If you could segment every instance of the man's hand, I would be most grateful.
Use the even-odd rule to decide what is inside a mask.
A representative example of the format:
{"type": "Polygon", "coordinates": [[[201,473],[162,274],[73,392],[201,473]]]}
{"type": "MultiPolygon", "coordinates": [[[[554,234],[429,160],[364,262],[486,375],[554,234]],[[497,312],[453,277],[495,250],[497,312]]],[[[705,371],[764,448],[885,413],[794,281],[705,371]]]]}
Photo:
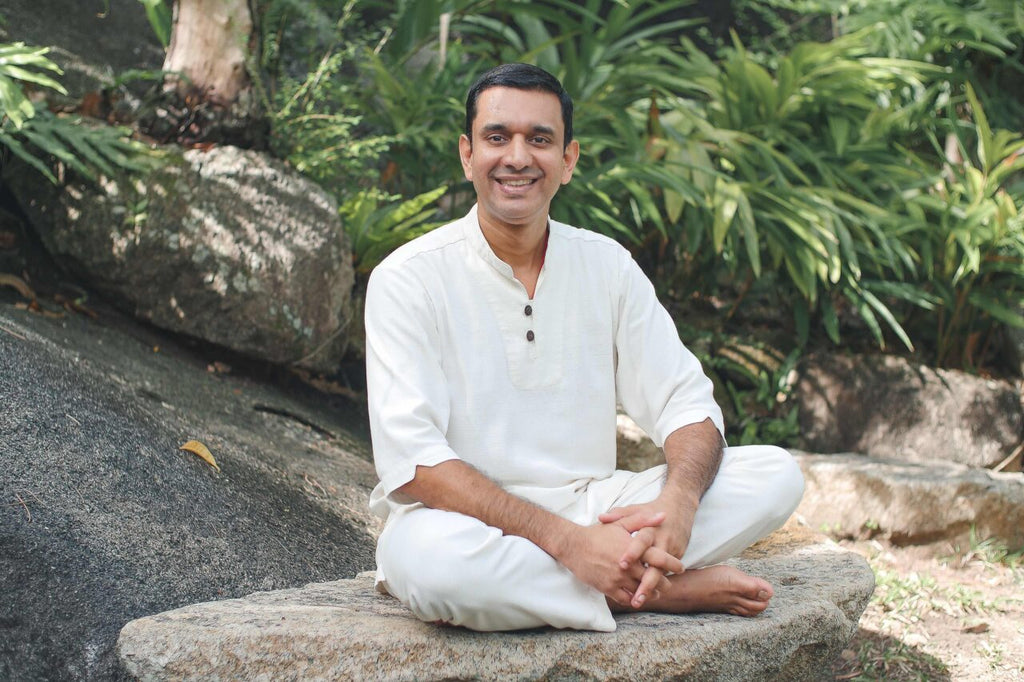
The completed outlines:
{"type": "Polygon", "coordinates": [[[621,558],[622,563],[648,565],[630,603],[633,608],[640,608],[653,592],[655,586],[665,579],[665,569],[649,560],[651,550],[656,549],[675,557],[682,557],[688,545],[697,508],[703,494],[713,482],[722,458],[724,440],[709,417],[702,422],[688,425],[675,430],[667,438],[664,445],[667,468],[664,486],[659,497],[648,503],[614,508],[598,517],[603,524],[614,523],[636,525],[643,519],[659,513],[665,515],[663,522],[645,531],[643,535],[654,535],[650,539],[638,536],[621,558]]]}
{"type": "Polygon", "coordinates": [[[682,557],[688,545],[698,500],[687,502],[684,495],[667,489],[656,499],[647,503],[614,508],[600,515],[598,520],[603,524],[625,524],[628,528],[642,523],[646,519],[661,517],[663,521],[656,525],[648,524],[634,536],[619,560],[620,568],[634,572],[643,568],[642,576],[628,603],[634,608],[640,608],[664,581],[666,571],[680,574],[684,569],[680,561],[677,568],[665,569],[662,556],[682,557]],[[660,560],[651,561],[652,557],[660,560]]]}
{"type": "Polygon", "coordinates": [[[614,602],[624,606],[633,602],[636,593],[647,580],[645,595],[668,586],[665,572],[682,572],[682,565],[678,559],[653,544],[656,537],[654,531],[665,519],[665,513],[648,514],[636,513],[622,519],[580,528],[572,534],[559,558],[579,579],[597,589],[614,602]],[[652,570],[638,561],[623,561],[632,552],[639,552],[652,570]]]}

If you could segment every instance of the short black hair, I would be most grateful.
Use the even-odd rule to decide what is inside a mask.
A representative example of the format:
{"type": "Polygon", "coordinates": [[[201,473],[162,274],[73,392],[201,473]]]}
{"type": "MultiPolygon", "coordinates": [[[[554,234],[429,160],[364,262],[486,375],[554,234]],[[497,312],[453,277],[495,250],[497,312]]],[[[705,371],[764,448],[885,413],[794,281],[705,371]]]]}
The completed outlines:
{"type": "Polygon", "coordinates": [[[566,148],[573,138],[573,101],[557,79],[545,70],[533,65],[518,63],[509,63],[492,68],[477,79],[468,92],[466,102],[465,133],[472,143],[472,125],[477,112],[477,99],[484,90],[494,87],[507,87],[517,89],[549,92],[557,96],[560,102],[565,133],[564,144],[566,148]]]}

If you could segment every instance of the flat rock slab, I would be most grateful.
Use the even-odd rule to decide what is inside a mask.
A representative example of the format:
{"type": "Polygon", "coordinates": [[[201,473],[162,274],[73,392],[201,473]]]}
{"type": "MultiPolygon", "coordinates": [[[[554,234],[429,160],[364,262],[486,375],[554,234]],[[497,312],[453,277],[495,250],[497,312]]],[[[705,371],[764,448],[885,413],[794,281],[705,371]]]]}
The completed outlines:
{"type": "Polygon", "coordinates": [[[144,680],[280,680],[303,679],[334,680],[812,680],[827,677],[830,663],[852,636],[875,584],[866,560],[833,544],[809,539],[805,530],[783,530],[751,549],[736,562],[743,570],[766,577],[777,589],[771,607],[756,619],[719,615],[674,616],[649,613],[621,616],[615,634],[541,629],[510,633],[480,633],[422,623],[393,598],[374,592],[372,575],[292,589],[257,593],[244,598],[199,604],[132,621],[123,628],[117,647],[122,663],[132,675],[144,680]]]}
{"type": "Polygon", "coordinates": [[[979,539],[997,538],[1013,549],[1024,547],[1024,474],[990,471],[944,461],[917,463],[852,454],[825,455],[794,452],[805,476],[805,494],[797,511],[816,529],[827,530],[830,534],[854,537],[882,537],[897,545],[935,545],[943,551],[949,551],[949,543],[959,542],[966,547],[972,528],[979,539]]]}

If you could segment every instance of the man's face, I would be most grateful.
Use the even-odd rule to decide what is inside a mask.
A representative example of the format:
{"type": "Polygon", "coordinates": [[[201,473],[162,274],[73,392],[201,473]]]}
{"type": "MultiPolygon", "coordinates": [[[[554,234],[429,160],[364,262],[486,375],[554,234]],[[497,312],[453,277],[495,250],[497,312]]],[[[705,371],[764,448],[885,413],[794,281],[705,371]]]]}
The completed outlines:
{"type": "Polygon", "coordinates": [[[460,155],[466,178],[474,184],[478,202],[478,215],[482,224],[496,224],[506,227],[545,224],[551,200],[561,185],[569,182],[580,151],[576,140],[564,147],[564,128],[559,98],[550,92],[495,87],[484,90],[478,97],[476,117],[472,123],[472,143],[464,134],[459,141],[460,155]]]}

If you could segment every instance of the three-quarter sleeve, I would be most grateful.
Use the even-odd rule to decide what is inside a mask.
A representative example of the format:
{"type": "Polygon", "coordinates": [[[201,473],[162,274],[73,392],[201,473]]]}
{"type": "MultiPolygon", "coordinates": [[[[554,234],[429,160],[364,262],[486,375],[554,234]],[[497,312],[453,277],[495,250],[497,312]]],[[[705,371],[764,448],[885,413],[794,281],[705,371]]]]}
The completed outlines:
{"type": "Polygon", "coordinates": [[[670,434],[678,428],[710,418],[724,437],[723,413],[713,398],[713,384],[703,371],[699,361],[681,342],[674,321],[657,298],[653,285],[632,258],[625,254],[618,285],[618,320],[616,332],[616,383],[617,397],[624,410],[646,431],[658,447],[662,447],[670,434]]]}
{"type": "Polygon", "coordinates": [[[386,495],[414,479],[417,466],[432,466],[458,457],[446,440],[451,408],[447,381],[443,372],[441,343],[435,311],[427,290],[411,268],[399,265],[378,267],[371,275],[367,289],[365,311],[367,388],[370,426],[375,465],[386,495]]]}

